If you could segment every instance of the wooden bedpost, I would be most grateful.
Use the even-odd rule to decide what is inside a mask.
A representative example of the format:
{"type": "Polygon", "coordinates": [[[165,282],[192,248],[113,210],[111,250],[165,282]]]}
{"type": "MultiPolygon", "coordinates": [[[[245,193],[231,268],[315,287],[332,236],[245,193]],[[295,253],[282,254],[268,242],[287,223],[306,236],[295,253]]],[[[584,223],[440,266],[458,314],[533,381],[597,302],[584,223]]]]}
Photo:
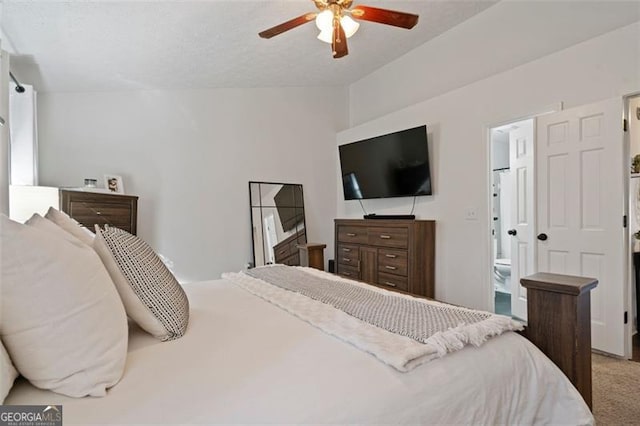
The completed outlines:
{"type": "Polygon", "coordinates": [[[546,273],[537,273],[521,279],[521,285],[527,289],[528,322],[526,332],[526,336],[561,369],[579,391],[590,408],[592,407],[591,333],[590,300],[590,291],[597,286],[598,281],[592,278],[546,273]]]}

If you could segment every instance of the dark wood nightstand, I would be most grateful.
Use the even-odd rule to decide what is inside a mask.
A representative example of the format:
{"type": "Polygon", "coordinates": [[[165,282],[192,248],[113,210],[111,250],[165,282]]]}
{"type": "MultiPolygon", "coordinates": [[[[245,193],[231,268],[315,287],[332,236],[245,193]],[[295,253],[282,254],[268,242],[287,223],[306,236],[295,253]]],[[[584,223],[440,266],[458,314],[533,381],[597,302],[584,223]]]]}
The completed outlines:
{"type": "Polygon", "coordinates": [[[324,249],[326,248],[326,244],[308,243],[304,244],[300,244],[297,246],[299,250],[300,262],[300,266],[306,266],[320,270],[324,271],[324,249]]]}

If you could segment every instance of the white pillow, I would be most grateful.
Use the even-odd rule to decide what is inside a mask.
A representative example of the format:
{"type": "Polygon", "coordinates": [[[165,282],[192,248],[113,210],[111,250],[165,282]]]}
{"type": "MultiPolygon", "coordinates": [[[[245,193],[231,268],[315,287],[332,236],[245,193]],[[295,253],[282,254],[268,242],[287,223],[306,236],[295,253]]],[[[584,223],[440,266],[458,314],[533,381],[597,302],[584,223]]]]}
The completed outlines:
{"type": "Polygon", "coordinates": [[[17,370],[35,386],[74,397],[91,396],[104,396],[107,389],[118,382],[124,370],[127,347],[127,321],[124,309],[112,282],[101,261],[91,247],[74,243],[37,228],[20,224],[0,214],[0,250],[2,254],[2,267],[0,273],[2,285],[0,334],[17,370]]]}
{"type": "Polygon", "coordinates": [[[4,403],[4,400],[8,394],[13,384],[14,380],[18,377],[18,373],[11,361],[10,357],[1,341],[0,342],[0,405],[4,403]]]}
{"type": "Polygon", "coordinates": [[[76,245],[83,246],[87,246],[72,234],[66,231],[52,221],[41,216],[37,213],[34,213],[25,223],[25,225],[31,226],[49,233],[53,233],[56,237],[64,239],[76,245]]]}
{"type": "Polygon", "coordinates": [[[162,341],[177,339],[185,334],[188,325],[189,315],[189,305],[187,297],[181,286],[151,247],[138,237],[118,228],[108,227],[101,229],[96,225],[96,235],[93,247],[101,258],[116,286],[128,315],[143,329],[162,341]]]}
{"type": "Polygon", "coordinates": [[[95,236],[92,231],[86,228],[65,213],[58,210],[52,207],[51,206],[45,215],[45,219],[48,219],[86,244],[91,246],[95,236]]]}

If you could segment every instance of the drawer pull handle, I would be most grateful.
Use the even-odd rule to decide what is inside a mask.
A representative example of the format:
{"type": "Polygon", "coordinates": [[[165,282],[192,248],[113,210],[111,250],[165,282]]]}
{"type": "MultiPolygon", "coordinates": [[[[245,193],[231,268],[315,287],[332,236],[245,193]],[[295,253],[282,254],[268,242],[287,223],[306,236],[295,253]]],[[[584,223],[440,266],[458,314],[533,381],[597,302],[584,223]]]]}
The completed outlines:
{"type": "Polygon", "coordinates": [[[351,273],[347,272],[343,272],[342,274],[347,276],[351,276],[351,273]]]}
{"type": "Polygon", "coordinates": [[[385,268],[391,270],[396,270],[397,268],[398,267],[386,265],[385,268]]]}
{"type": "Polygon", "coordinates": [[[96,215],[101,215],[101,212],[100,211],[96,211],[96,215]]]}
{"type": "Polygon", "coordinates": [[[397,257],[397,255],[391,254],[387,254],[385,255],[387,258],[391,258],[393,259],[397,257]]]}
{"type": "Polygon", "coordinates": [[[391,239],[391,237],[392,236],[383,234],[379,236],[381,237],[379,238],[384,239],[391,239]]]}
{"type": "Polygon", "coordinates": [[[351,259],[347,258],[343,258],[343,261],[346,262],[351,262],[351,259]]]}
{"type": "Polygon", "coordinates": [[[392,287],[397,287],[396,284],[386,281],[385,280],[384,284],[392,287]]]}
{"type": "Polygon", "coordinates": [[[358,234],[354,233],[347,233],[346,235],[349,237],[354,237],[358,234]]]}
{"type": "Polygon", "coordinates": [[[351,249],[347,248],[343,248],[343,250],[342,248],[343,252],[351,252],[351,249]]]}

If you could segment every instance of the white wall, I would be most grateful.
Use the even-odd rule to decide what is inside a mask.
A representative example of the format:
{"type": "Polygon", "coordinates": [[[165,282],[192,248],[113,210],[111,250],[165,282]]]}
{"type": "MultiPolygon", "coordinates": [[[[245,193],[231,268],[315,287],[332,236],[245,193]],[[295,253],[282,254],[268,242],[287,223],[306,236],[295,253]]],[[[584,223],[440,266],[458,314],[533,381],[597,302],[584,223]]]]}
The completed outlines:
{"type": "Polygon", "coordinates": [[[505,169],[510,167],[510,159],[509,134],[508,130],[502,131],[492,130],[491,138],[492,144],[492,159],[491,166],[493,170],[500,169],[505,169]]]}
{"type": "MultiPolygon", "coordinates": [[[[426,43],[350,86],[350,114],[352,126],[448,92],[515,67],[640,20],[640,1],[502,1],[426,43]]],[[[609,67],[606,56],[598,65],[605,72],[609,67]]],[[[620,47],[612,47],[612,54],[625,51],[620,47]]],[[[634,34],[635,40],[640,39],[640,34],[634,34]]],[[[581,79],[580,72],[575,77],[581,79]]]]}
{"type": "Polygon", "coordinates": [[[218,278],[221,272],[240,270],[251,258],[251,229],[248,187],[248,180],[303,183],[309,240],[332,243],[333,235],[332,221],[336,210],[335,185],[335,134],[346,127],[347,93],[345,88],[301,88],[267,89],[218,89],[193,91],[153,91],[90,93],[40,93],[38,101],[40,164],[40,180],[43,185],[60,186],[81,186],[84,178],[96,177],[101,183],[104,172],[122,175],[127,193],[139,195],[138,233],[158,251],[173,261],[176,274],[181,281],[218,278]]]}
{"type": "Polygon", "coordinates": [[[636,155],[640,154],[640,117],[637,111],[640,110],[640,96],[630,98],[629,107],[630,114],[629,121],[629,131],[632,136],[630,139],[630,157],[631,159],[636,155]]]}
{"type": "Polygon", "coordinates": [[[9,53],[0,49],[0,115],[5,121],[5,125],[0,127],[0,213],[9,215],[9,176],[10,174],[9,167],[9,96],[8,92],[9,86],[9,53]]]}
{"type": "MultiPolygon", "coordinates": [[[[489,167],[487,133],[490,125],[522,117],[562,101],[568,107],[622,95],[640,90],[640,23],[635,23],[480,81],[404,108],[339,133],[338,144],[386,133],[427,123],[434,192],[433,196],[418,197],[416,212],[418,219],[436,219],[436,297],[452,303],[486,309],[490,308],[489,259],[489,228],[490,200],[488,172],[489,167]],[[465,209],[477,210],[478,221],[465,220],[465,209]]],[[[371,101],[373,94],[388,91],[389,87],[378,88],[379,80],[372,74],[350,93],[350,110],[357,109],[371,101]]],[[[367,210],[378,213],[409,213],[412,198],[364,201],[367,210]]],[[[408,53],[412,56],[390,64],[379,71],[384,75],[395,72],[402,76],[405,61],[410,60],[427,67],[430,59],[418,50],[408,53]]],[[[353,201],[345,202],[338,190],[338,217],[361,217],[360,205],[353,201]]],[[[424,76],[417,76],[403,81],[406,87],[418,87],[424,76]]],[[[358,120],[374,119],[378,112],[365,107],[367,114],[360,113],[358,120]]],[[[392,88],[398,80],[388,80],[392,88]]]]}

